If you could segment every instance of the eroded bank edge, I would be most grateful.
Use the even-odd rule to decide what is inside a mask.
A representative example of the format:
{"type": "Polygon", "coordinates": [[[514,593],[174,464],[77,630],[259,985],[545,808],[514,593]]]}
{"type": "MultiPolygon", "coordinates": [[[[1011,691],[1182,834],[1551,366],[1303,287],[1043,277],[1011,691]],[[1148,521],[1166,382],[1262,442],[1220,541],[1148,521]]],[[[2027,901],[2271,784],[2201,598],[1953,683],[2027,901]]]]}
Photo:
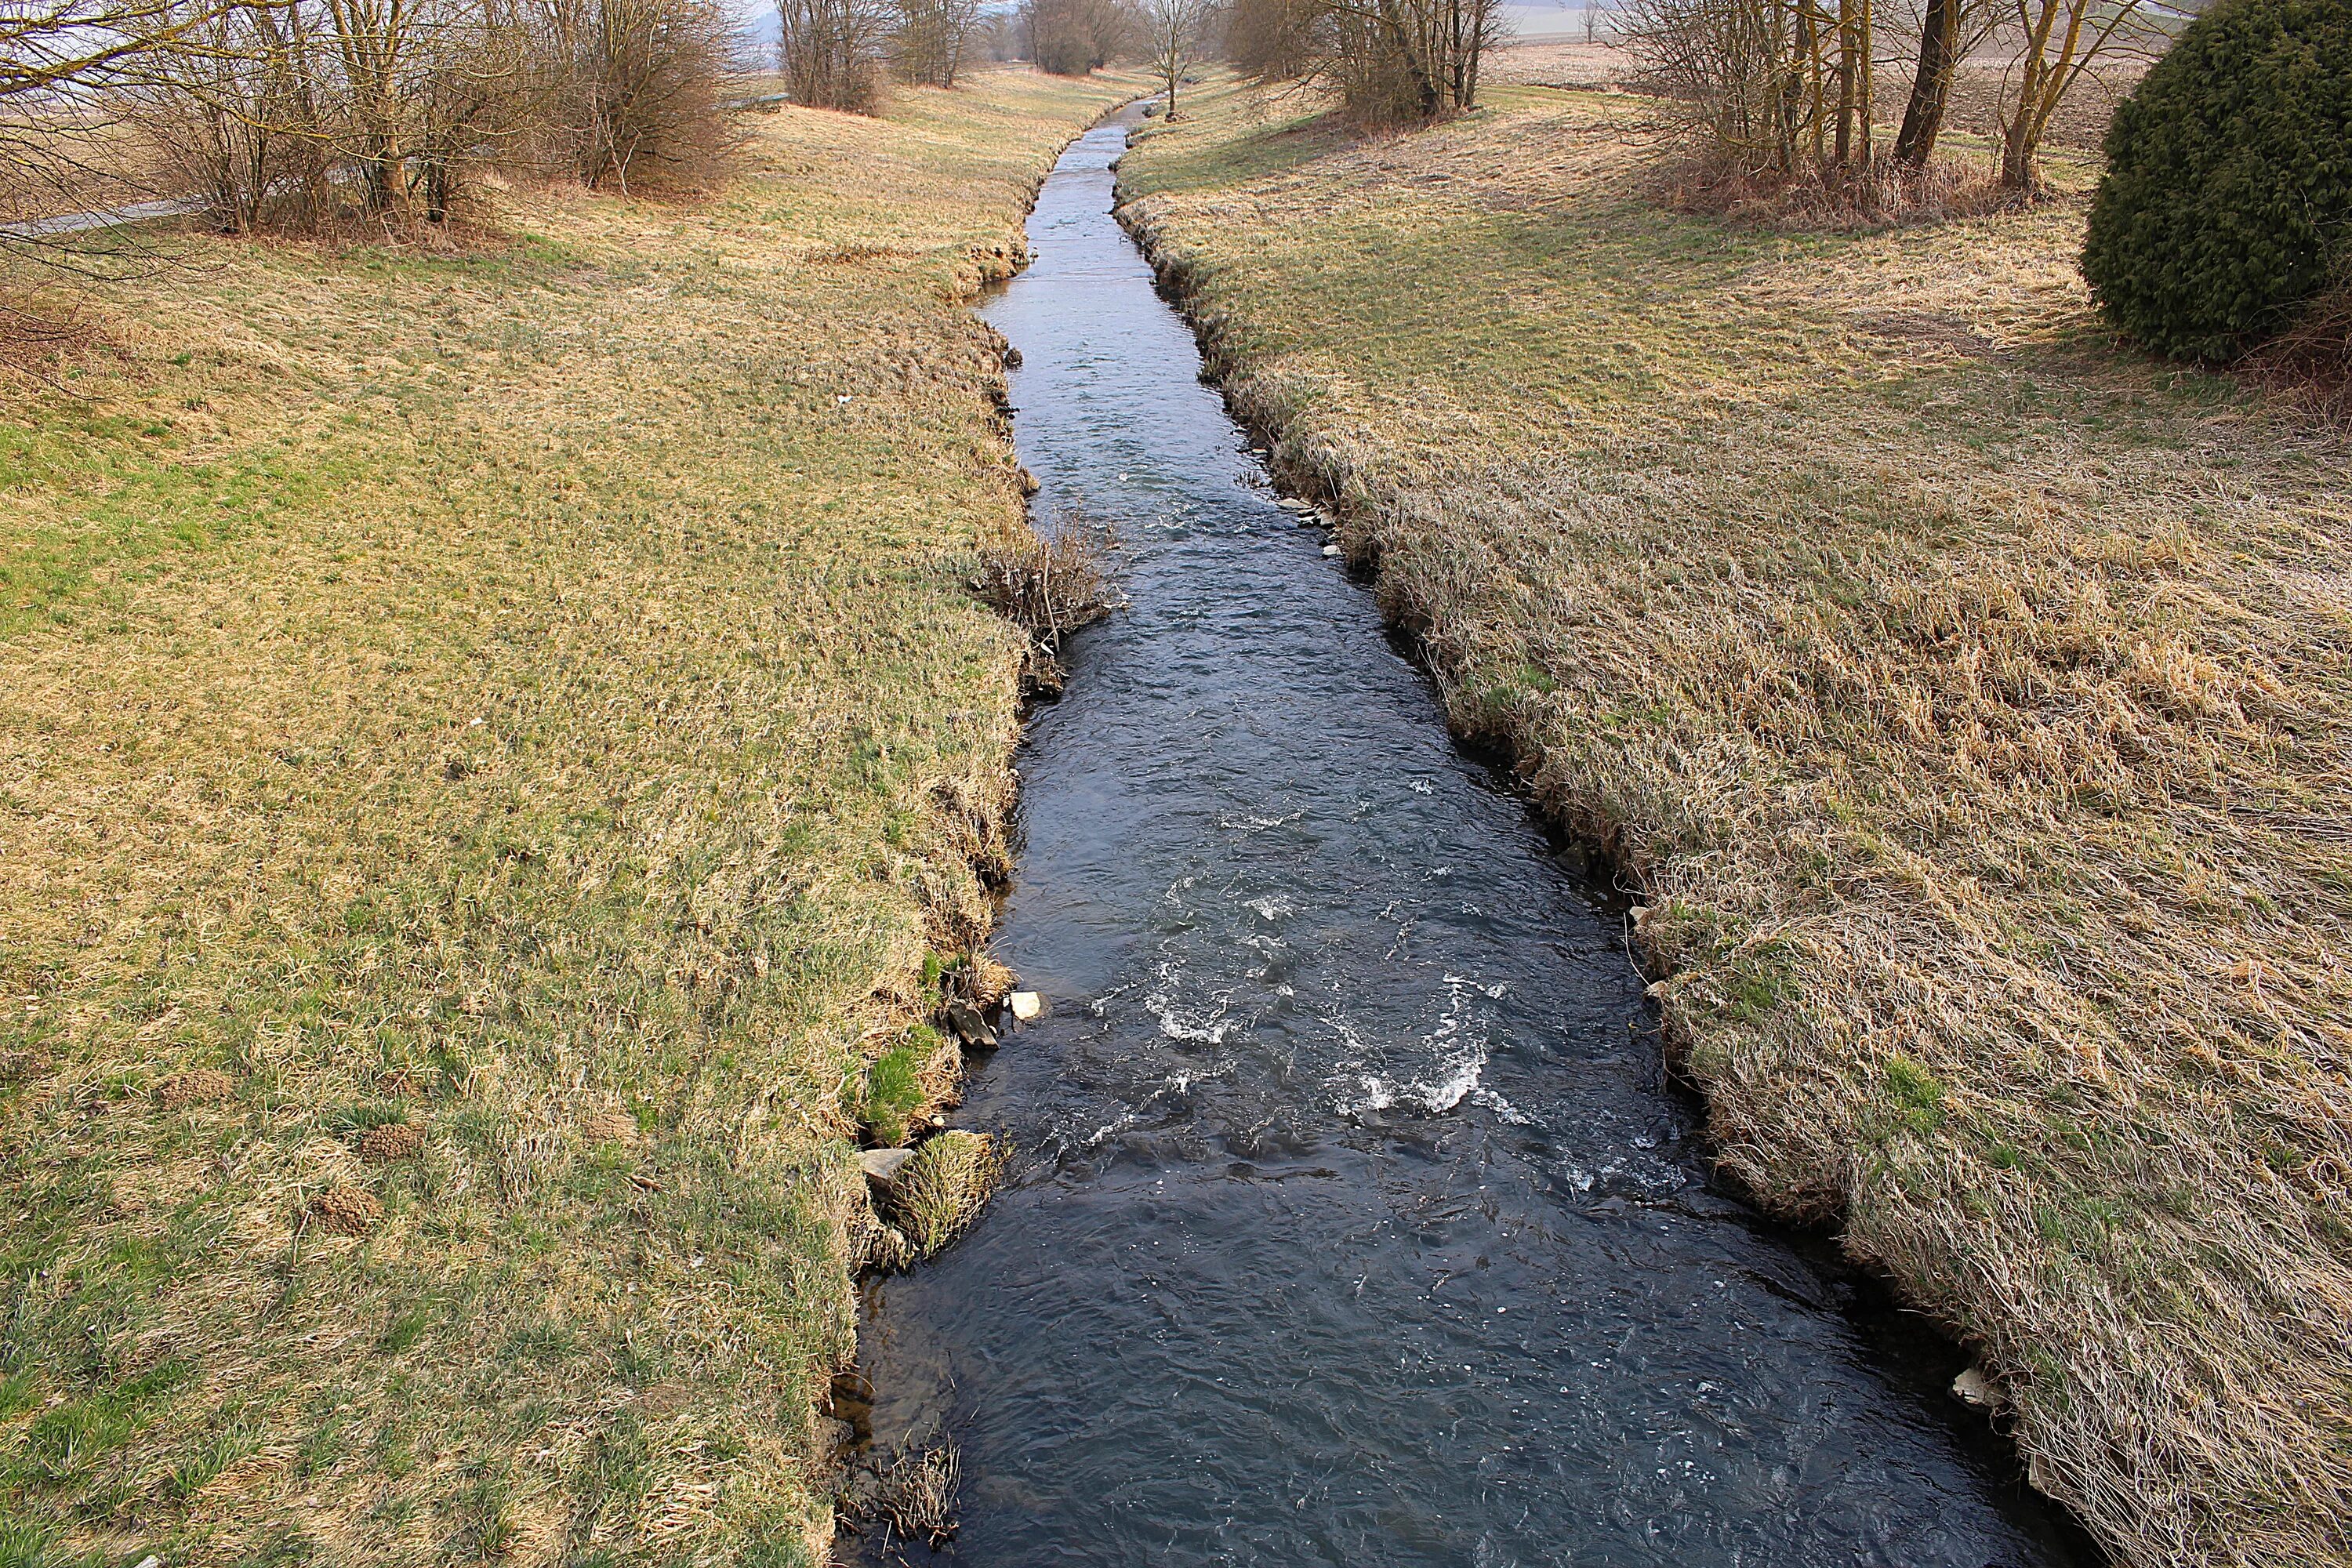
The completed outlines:
{"type": "MultiPolygon", "coordinates": [[[[859,1369],[856,1296],[858,1279],[909,1268],[950,1244],[974,1222],[993,1187],[1001,1163],[991,1138],[948,1125],[976,1057],[992,1050],[1015,977],[985,952],[1014,870],[1009,828],[1019,797],[1014,761],[1034,701],[1060,690],[1053,652],[1013,616],[998,611],[1024,646],[1000,671],[1015,712],[983,775],[935,782],[929,801],[938,831],[919,882],[927,951],[923,973],[901,973],[889,991],[877,991],[881,1016],[866,1038],[896,1037],[914,1045],[913,1102],[897,1110],[906,1121],[904,1135],[886,1141],[862,1118],[851,1131],[860,1176],[836,1189],[849,1341],[845,1358],[814,1369],[814,1437],[812,1473],[835,1505],[822,1522],[816,1560],[832,1561],[841,1497],[860,1458],[870,1458],[871,1430],[862,1416],[873,1393],[859,1369]]],[[[1003,243],[973,249],[953,274],[948,303],[972,310],[1025,268],[1033,258],[1025,228],[1046,181],[1070,146],[1129,106],[1131,98],[1109,105],[1053,148],[1030,181],[1003,243]]],[[[1028,500],[1039,487],[1015,457],[1009,371],[1020,363],[1019,352],[994,327],[974,319],[992,357],[982,379],[998,458],[1014,473],[1024,503],[1020,532],[1037,541],[1028,500]]]]}

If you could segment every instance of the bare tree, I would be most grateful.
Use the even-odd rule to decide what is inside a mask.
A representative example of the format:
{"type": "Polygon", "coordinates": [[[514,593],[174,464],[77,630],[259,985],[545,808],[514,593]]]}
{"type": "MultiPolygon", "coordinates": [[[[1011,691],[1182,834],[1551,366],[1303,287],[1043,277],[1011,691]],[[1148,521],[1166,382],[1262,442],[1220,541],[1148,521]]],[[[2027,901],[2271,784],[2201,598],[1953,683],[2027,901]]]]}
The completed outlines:
{"type": "Polygon", "coordinates": [[[157,52],[144,79],[126,91],[130,121],[155,150],[173,185],[190,192],[227,230],[247,233],[264,220],[266,205],[301,179],[299,129],[311,121],[283,49],[273,46],[269,14],[241,5],[213,12],[183,35],[194,47],[157,52]]]}
{"type": "Polygon", "coordinates": [[[1846,182],[1866,175],[1876,163],[1876,59],[1881,48],[1877,0],[1632,0],[1621,14],[1621,30],[1629,37],[1649,79],[1716,161],[1739,174],[1846,182]]]}
{"type": "Polygon", "coordinates": [[[979,0],[896,0],[897,18],[889,47],[895,69],[901,79],[921,85],[952,89],[973,41],[979,24],[979,0]]]}
{"type": "Polygon", "coordinates": [[[2096,59],[2124,48],[2145,45],[2154,29],[2140,0],[2007,0],[2011,8],[2003,28],[2017,50],[2002,106],[2000,179],[2004,186],[2027,195],[2041,190],[2040,148],[2050,123],[2063,102],[2096,59]]]}
{"type": "Polygon", "coordinates": [[[155,54],[171,47],[194,47],[205,26],[218,15],[219,6],[183,6],[167,0],[0,0],[0,101],[35,95],[52,96],[68,90],[96,91],[144,82],[155,54]]]}
{"type": "Polygon", "coordinates": [[[871,113],[879,108],[885,47],[895,18],[888,0],[779,0],[780,49],[786,89],[794,101],[813,107],[871,113]]]}
{"type": "Polygon", "coordinates": [[[635,186],[699,184],[725,167],[737,141],[718,95],[735,48],[736,30],[719,0],[538,0],[532,50],[545,79],[546,121],[557,158],[591,188],[608,184],[625,195],[635,186]]]}
{"type": "Polygon", "coordinates": [[[105,206],[151,195],[123,140],[122,114],[128,95],[152,87],[163,63],[205,52],[229,0],[0,0],[0,220],[15,220],[0,232],[0,253],[74,271],[91,255],[82,238],[42,225],[41,220],[85,205],[105,206]]]}
{"type": "Polygon", "coordinates": [[[1149,58],[1166,92],[1165,117],[1171,121],[1179,118],[1178,89],[1186,72],[1190,70],[1206,41],[1209,25],[1214,13],[1210,0],[1142,0],[1140,10],[1149,58]]]}
{"type": "Polygon", "coordinates": [[[1059,75],[1085,75],[1128,53],[1135,26],[1133,13],[1121,0],[1022,0],[1020,24],[1026,37],[1029,55],[1041,69],[1059,75]]]}
{"type": "Polygon", "coordinates": [[[1224,18],[1223,39],[1225,58],[1239,70],[1265,81],[1292,80],[1307,75],[1315,68],[1315,33],[1320,14],[1316,0],[1234,0],[1224,18]]]}
{"type": "Polygon", "coordinates": [[[1600,7],[1594,4],[1588,3],[1582,9],[1582,17],[1585,41],[1589,46],[1597,43],[1601,15],[1600,7]]]}
{"type": "Polygon", "coordinates": [[[1318,14],[1310,35],[1317,73],[1336,86],[1352,116],[1370,121],[1425,121],[1475,107],[1483,56],[1502,37],[1503,26],[1497,0],[1316,0],[1318,14]]]}
{"type": "Polygon", "coordinates": [[[1894,153],[1896,163],[1916,169],[1924,167],[1931,158],[1948,105],[1953,78],[1965,50],[1962,35],[1966,14],[1983,10],[1981,5],[1972,7],[1969,0],[1928,0],[1922,16],[1914,81],[1894,153]]]}

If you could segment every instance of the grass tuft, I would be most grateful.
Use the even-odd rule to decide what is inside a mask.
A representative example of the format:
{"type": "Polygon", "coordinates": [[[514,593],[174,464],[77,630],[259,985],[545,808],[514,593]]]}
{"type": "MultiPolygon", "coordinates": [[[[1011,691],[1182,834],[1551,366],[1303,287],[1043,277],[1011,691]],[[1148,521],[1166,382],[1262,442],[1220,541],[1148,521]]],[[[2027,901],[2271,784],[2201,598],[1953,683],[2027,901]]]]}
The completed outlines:
{"type": "Polygon", "coordinates": [[[947,1247],[976,1220],[1002,1177],[1002,1160],[988,1136],[955,1129],[924,1141],[891,1185],[887,1216],[907,1238],[916,1258],[929,1256],[947,1247]]]}

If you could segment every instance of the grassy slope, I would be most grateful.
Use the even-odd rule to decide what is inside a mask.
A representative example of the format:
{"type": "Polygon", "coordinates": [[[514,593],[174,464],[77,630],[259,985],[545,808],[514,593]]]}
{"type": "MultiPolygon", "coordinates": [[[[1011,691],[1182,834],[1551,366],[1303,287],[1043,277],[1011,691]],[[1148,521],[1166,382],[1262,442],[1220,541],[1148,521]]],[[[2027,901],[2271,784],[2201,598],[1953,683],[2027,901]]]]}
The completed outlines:
{"type": "Polygon", "coordinates": [[[959,586],[974,539],[1020,526],[1019,485],[994,406],[995,350],[961,301],[1013,251],[1030,184],[1117,89],[1004,72],[948,95],[908,93],[887,123],[800,111],[754,119],[748,174],[707,208],[517,195],[502,216],[515,243],[461,257],[198,245],[188,266],[111,298],[125,353],[0,414],[0,1563],[160,1552],[167,1563],[677,1560],[801,1563],[828,1518],[809,1468],[813,1389],[851,1341],[844,1222],[862,1194],[835,1099],[845,1070],[912,1017],[924,952],[971,940],[982,908],[969,865],[1005,795],[1019,644],[959,586]]]}
{"type": "Polygon", "coordinates": [[[1198,119],[1150,138],[1122,166],[1133,217],[1191,301],[1240,409],[1271,432],[1297,482],[1337,497],[1350,552],[1376,560],[1387,607],[1423,633],[1457,725],[1515,746],[1534,788],[1568,823],[1615,847],[1651,895],[1643,930],[1672,1031],[1706,1085],[1724,1161],[1787,1212],[1844,1215],[1852,1243],[1976,1342],[2020,1409],[2018,1434],[2037,1478],[2137,1561],[2312,1564],[2352,1561],[2352,521],[2347,447],[2217,379],[2119,354],[2095,323],[2074,269],[2078,205],[1870,236],[1781,236],[1669,215],[1650,204],[1612,100],[1512,88],[1480,117],[1418,135],[1356,143],[1235,89],[1197,100],[1198,119]]]}

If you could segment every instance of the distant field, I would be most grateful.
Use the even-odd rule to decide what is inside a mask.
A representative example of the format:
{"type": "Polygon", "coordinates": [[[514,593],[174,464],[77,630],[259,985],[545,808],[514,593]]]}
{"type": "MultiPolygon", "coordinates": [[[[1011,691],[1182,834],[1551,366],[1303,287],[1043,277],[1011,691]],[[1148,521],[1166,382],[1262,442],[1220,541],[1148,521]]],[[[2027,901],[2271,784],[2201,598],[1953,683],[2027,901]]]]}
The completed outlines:
{"type": "Polygon", "coordinates": [[[1722,1162],[1780,1212],[1826,1220],[1975,1347],[2007,1401],[2032,1475],[2131,1562],[2318,1567],[2352,1552],[2352,447],[2233,382],[2122,352],[2092,315],[2075,267],[2088,164],[2057,159],[2061,201],[1959,222],[1869,234],[1786,234],[1669,214],[1653,204],[1630,100],[1506,86],[1484,112],[1422,133],[1353,141],[1289,99],[1223,87],[1121,165],[1129,215],[1195,312],[1232,397],[1297,484],[1336,500],[1342,542],[1427,653],[1458,729],[1515,751],[1530,788],[1565,824],[1612,849],[1647,897],[1640,931],[1675,1047],[1706,1089],[1722,1162]]]}
{"type": "Polygon", "coordinates": [[[507,239],[453,255],[190,240],[184,265],[100,295],[111,340],[56,393],[16,384],[0,411],[0,1563],[809,1563],[828,1529],[811,1401],[853,1336],[845,1225],[862,1190],[837,1096],[845,1074],[918,1016],[926,954],[971,942],[982,911],[968,859],[993,836],[1007,788],[1021,640],[965,592],[972,545],[1021,523],[992,343],[962,302],[1011,263],[1032,182],[1122,88],[997,71],[952,94],[906,91],[887,122],[797,110],[753,117],[748,174],[708,206],[517,193],[498,205],[507,239]]]}

